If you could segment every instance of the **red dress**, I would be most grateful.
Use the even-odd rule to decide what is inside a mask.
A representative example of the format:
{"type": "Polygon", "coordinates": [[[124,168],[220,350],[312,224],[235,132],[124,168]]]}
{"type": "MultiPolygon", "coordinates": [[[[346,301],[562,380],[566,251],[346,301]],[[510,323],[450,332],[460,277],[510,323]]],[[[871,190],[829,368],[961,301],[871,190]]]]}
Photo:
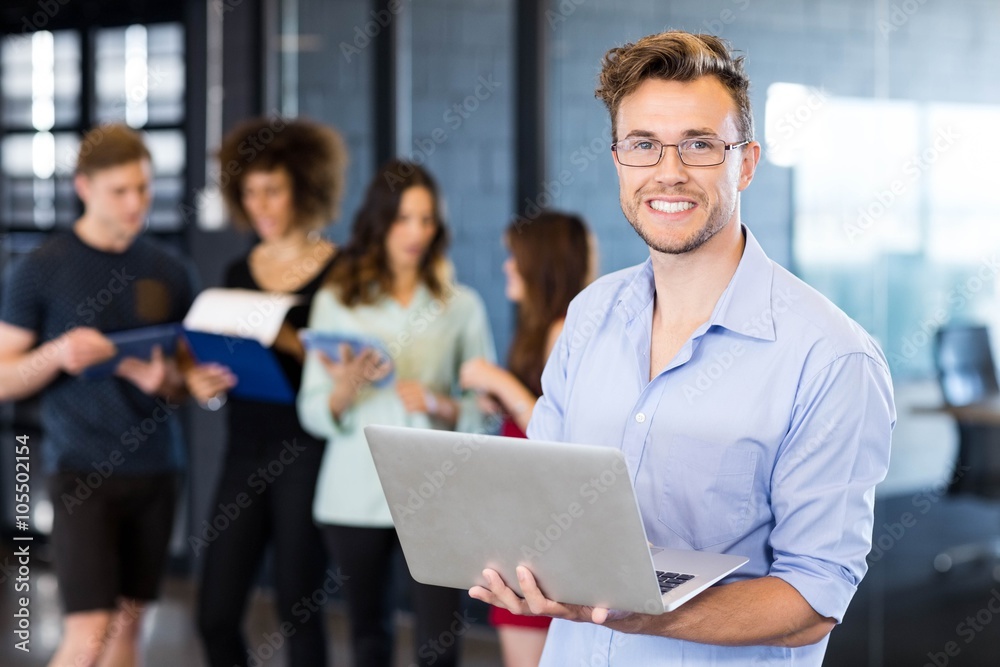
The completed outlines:
{"type": "MultiPolygon", "coordinates": [[[[494,626],[511,626],[544,629],[548,628],[551,622],[551,618],[546,616],[527,616],[519,615],[498,607],[491,606],[489,614],[489,622],[494,626]]],[[[500,435],[510,437],[526,438],[525,434],[511,418],[507,417],[501,426],[500,435]]]]}

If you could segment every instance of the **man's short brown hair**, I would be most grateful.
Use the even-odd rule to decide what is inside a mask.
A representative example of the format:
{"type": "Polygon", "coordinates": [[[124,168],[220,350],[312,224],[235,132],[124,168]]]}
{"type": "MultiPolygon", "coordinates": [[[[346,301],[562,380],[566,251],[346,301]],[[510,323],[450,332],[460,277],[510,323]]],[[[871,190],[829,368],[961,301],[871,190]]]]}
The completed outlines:
{"type": "Polygon", "coordinates": [[[227,208],[234,222],[240,226],[248,229],[250,222],[242,202],[242,185],[247,174],[285,169],[289,175],[293,192],[294,222],[313,228],[322,228],[337,217],[344,190],[347,150],[340,135],[330,127],[304,119],[287,120],[277,116],[253,118],[239,125],[225,136],[218,153],[221,168],[220,187],[227,208]]]}
{"type": "Polygon", "coordinates": [[[749,80],[744,70],[744,56],[732,56],[728,43],[715,36],[704,34],[694,34],[682,31],[668,31],[642,38],[636,42],[612,49],[605,54],[595,95],[605,103],[611,116],[613,141],[617,141],[617,113],[622,99],[633,92],[648,78],[686,82],[705,76],[715,76],[731,95],[738,111],[737,125],[741,135],[740,140],[753,140],[754,126],[749,94],[749,80]]]}
{"type": "Polygon", "coordinates": [[[88,176],[102,170],[138,161],[151,160],[150,153],[139,133],[124,124],[111,124],[96,127],[88,132],[82,139],[75,169],[76,173],[88,176]]]}

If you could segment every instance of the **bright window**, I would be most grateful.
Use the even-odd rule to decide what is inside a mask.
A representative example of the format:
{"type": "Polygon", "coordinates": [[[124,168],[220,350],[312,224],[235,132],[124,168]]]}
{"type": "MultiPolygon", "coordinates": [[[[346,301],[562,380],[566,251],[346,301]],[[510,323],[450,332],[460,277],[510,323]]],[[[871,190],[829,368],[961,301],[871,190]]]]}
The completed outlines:
{"type": "Polygon", "coordinates": [[[834,301],[879,340],[897,377],[933,375],[931,352],[934,330],[956,320],[973,320],[1000,327],[997,283],[1000,272],[1000,229],[992,203],[998,175],[988,133],[1000,124],[1000,107],[834,97],[826,92],[789,84],[777,84],[767,91],[766,152],[774,163],[793,169],[793,244],[795,272],[834,301]]]}

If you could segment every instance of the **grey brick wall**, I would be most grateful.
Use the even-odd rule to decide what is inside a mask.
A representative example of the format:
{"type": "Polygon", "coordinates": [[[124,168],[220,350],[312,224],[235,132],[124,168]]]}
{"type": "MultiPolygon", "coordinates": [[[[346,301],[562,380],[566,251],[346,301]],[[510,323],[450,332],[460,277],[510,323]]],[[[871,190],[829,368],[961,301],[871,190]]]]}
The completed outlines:
{"type": "MultiPolygon", "coordinates": [[[[502,359],[508,343],[512,312],[504,297],[500,268],[504,255],[500,237],[510,215],[513,181],[512,49],[513,3],[509,0],[413,0],[402,3],[410,31],[412,92],[410,97],[412,141],[399,155],[426,166],[437,179],[446,203],[447,216],[453,239],[451,253],[460,280],[476,289],[486,301],[502,359]]],[[[331,123],[346,136],[351,152],[348,188],[341,221],[327,232],[336,240],[345,240],[366,185],[375,172],[372,96],[374,48],[357,48],[366,41],[359,34],[375,32],[369,0],[340,0],[332,2],[313,0],[300,3],[300,32],[319,35],[319,50],[299,53],[299,113],[331,123]]]]}
{"type": "Polygon", "coordinates": [[[513,322],[511,308],[505,298],[501,267],[505,254],[500,237],[510,218],[513,193],[513,4],[511,0],[416,0],[412,6],[413,84],[412,107],[412,146],[406,156],[419,162],[423,158],[438,182],[447,202],[447,217],[452,234],[452,257],[460,281],[476,289],[486,302],[501,360],[505,355],[513,322]]]}
{"type": "MultiPolygon", "coordinates": [[[[606,112],[593,93],[601,58],[608,48],[661,29],[676,28],[719,34],[747,55],[759,141],[764,141],[764,109],[768,85],[782,81],[822,88],[833,95],[1000,104],[1000,78],[992,65],[1000,61],[1000,41],[990,37],[1000,32],[1000,2],[985,0],[713,0],[670,2],[660,0],[544,0],[549,16],[543,28],[551,44],[546,64],[548,164],[546,182],[536,195],[518,205],[547,204],[581,213],[598,233],[603,273],[644,260],[648,252],[621,215],[606,112]]],[[[460,280],[476,288],[486,301],[502,359],[509,339],[513,311],[503,296],[501,233],[512,213],[514,161],[513,0],[407,0],[412,41],[412,145],[403,155],[427,163],[445,194],[453,237],[452,254],[460,280]],[[481,79],[500,84],[486,95],[481,79]]],[[[373,54],[369,47],[345,58],[340,43],[355,44],[356,30],[372,21],[368,0],[300,1],[300,30],[320,36],[319,50],[300,52],[299,112],[335,124],[346,136],[353,156],[342,222],[330,232],[335,239],[343,239],[359,202],[361,190],[374,172],[371,85],[373,54]]],[[[792,266],[791,173],[764,160],[743,200],[743,216],[772,258],[787,266],[792,266]]]]}
{"type": "Polygon", "coordinates": [[[372,103],[374,68],[374,46],[364,39],[379,27],[372,17],[369,0],[338,0],[334,2],[307,1],[299,3],[299,34],[309,35],[309,48],[298,52],[298,114],[335,126],[345,138],[350,154],[346,190],[339,221],[328,229],[329,236],[338,242],[346,240],[354,215],[358,208],[366,185],[377,167],[374,163],[374,135],[372,103]]]}

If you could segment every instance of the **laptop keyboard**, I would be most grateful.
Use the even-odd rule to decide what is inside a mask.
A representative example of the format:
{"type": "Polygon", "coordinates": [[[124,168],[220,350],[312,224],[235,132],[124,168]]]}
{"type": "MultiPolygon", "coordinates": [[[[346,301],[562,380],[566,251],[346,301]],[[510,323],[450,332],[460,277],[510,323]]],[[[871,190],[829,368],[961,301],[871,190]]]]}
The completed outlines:
{"type": "Polygon", "coordinates": [[[673,572],[656,571],[656,572],[661,593],[667,593],[690,580],[695,578],[695,575],[673,572]]]}

